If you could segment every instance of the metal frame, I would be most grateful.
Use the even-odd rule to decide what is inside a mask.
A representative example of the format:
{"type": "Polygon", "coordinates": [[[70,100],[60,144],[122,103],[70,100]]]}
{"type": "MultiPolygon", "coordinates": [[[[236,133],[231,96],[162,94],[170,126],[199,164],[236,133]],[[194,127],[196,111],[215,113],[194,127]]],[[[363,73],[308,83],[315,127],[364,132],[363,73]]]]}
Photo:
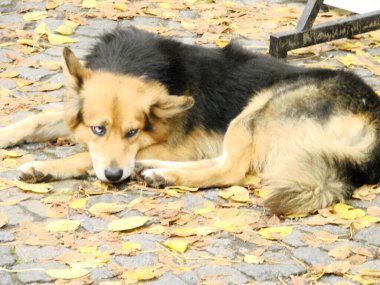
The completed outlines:
{"type": "Polygon", "coordinates": [[[313,27],[314,21],[318,14],[319,10],[323,4],[323,0],[308,0],[308,1],[299,21],[294,31],[283,32],[274,34],[270,36],[270,46],[269,53],[273,56],[281,58],[285,58],[288,51],[295,49],[346,37],[351,37],[354,35],[380,29],[380,10],[363,14],[354,15],[338,20],[316,25],[313,27]]]}

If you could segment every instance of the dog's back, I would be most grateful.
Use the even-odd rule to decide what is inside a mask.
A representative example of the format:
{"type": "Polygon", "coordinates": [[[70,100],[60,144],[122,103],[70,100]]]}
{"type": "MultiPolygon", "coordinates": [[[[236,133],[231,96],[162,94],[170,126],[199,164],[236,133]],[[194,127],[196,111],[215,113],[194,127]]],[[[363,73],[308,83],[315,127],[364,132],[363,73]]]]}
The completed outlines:
{"type": "Polygon", "coordinates": [[[224,133],[230,121],[238,115],[247,104],[253,94],[264,88],[268,87],[290,74],[301,73],[305,70],[296,67],[287,65],[266,56],[250,52],[233,43],[222,49],[208,48],[193,45],[183,44],[168,38],[158,37],[153,34],[132,28],[118,29],[101,37],[85,60],[87,67],[94,70],[98,69],[118,73],[149,77],[163,83],[171,95],[189,95],[195,98],[195,106],[189,111],[184,123],[185,132],[190,132],[196,127],[202,126],[205,130],[224,133]]]}

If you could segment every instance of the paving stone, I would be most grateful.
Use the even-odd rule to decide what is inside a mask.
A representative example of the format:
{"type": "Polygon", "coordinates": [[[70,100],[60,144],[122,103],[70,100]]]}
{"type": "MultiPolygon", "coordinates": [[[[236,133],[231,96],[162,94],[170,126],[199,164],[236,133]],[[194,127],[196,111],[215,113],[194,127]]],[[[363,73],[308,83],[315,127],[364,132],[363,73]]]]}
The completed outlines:
{"type": "Polygon", "coordinates": [[[249,281],[246,276],[245,277],[242,273],[235,269],[230,267],[224,266],[204,266],[202,267],[201,267],[196,270],[200,278],[205,279],[208,277],[212,280],[214,275],[218,281],[222,281],[229,282],[233,284],[243,284],[248,282],[249,281]]]}
{"type": "Polygon", "coordinates": [[[157,245],[156,247],[157,242],[162,242],[165,240],[164,237],[158,235],[144,234],[130,234],[132,235],[128,235],[121,238],[124,242],[125,241],[133,242],[141,244],[141,250],[144,251],[154,250],[157,249],[157,245]]]}
{"type": "Polygon", "coordinates": [[[38,200],[26,200],[28,201],[23,201],[18,204],[24,207],[30,212],[35,214],[41,217],[47,217],[47,206],[40,201],[38,200]]]}
{"type": "Polygon", "coordinates": [[[305,235],[304,233],[297,229],[295,229],[291,234],[282,239],[282,243],[283,242],[291,246],[296,247],[304,246],[305,244],[301,239],[301,237],[305,235]]]}
{"type": "Polygon", "coordinates": [[[190,10],[181,10],[179,14],[179,16],[180,18],[195,19],[199,17],[199,15],[198,11],[190,10]]]}
{"type": "Polygon", "coordinates": [[[329,275],[325,275],[321,279],[317,280],[322,283],[333,284],[340,284],[339,282],[341,282],[341,284],[345,284],[345,285],[352,284],[359,284],[350,280],[350,279],[337,276],[329,275]]]}
{"type": "Polygon", "coordinates": [[[85,215],[74,215],[76,216],[71,216],[71,219],[76,220],[80,220],[81,222],[81,227],[85,229],[87,231],[91,233],[97,233],[102,231],[107,230],[107,228],[108,222],[100,218],[91,218],[85,215]]]}
{"type": "Polygon", "coordinates": [[[229,258],[233,258],[236,256],[236,252],[234,252],[231,247],[232,247],[232,240],[230,239],[215,239],[211,245],[207,246],[207,251],[216,256],[229,258]],[[231,249],[232,250],[225,250],[227,249],[231,249]]]}
{"type": "Polygon", "coordinates": [[[261,281],[278,280],[278,277],[288,277],[291,275],[298,275],[302,273],[306,272],[306,270],[303,266],[296,264],[262,264],[256,265],[244,263],[240,263],[235,267],[246,275],[252,277],[257,281],[261,281]]]}
{"type": "Polygon", "coordinates": [[[359,273],[361,269],[379,270],[380,266],[380,260],[371,260],[373,261],[368,261],[364,263],[359,266],[358,266],[351,270],[352,273],[355,274],[359,273]]]}
{"type": "Polygon", "coordinates": [[[11,247],[7,246],[0,246],[0,257],[1,255],[0,262],[0,266],[7,266],[12,265],[15,263],[16,259],[14,255],[12,253],[11,247]]]}
{"type": "Polygon", "coordinates": [[[10,89],[12,89],[16,87],[17,85],[15,81],[10,79],[6,79],[0,78],[0,84],[1,88],[10,89]]]}
{"type": "Polygon", "coordinates": [[[115,275],[114,271],[111,270],[106,267],[100,267],[102,268],[97,268],[91,269],[90,276],[91,279],[94,280],[101,280],[114,277],[115,275]]]}
{"type": "Polygon", "coordinates": [[[115,261],[122,266],[126,268],[135,268],[147,266],[151,266],[157,261],[157,257],[155,254],[149,253],[142,253],[136,256],[126,256],[120,255],[115,257],[115,261]]]}
{"type": "Polygon", "coordinates": [[[19,72],[20,73],[19,77],[23,79],[39,81],[46,76],[52,74],[52,72],[44,69],[36,69],[28,67],[17,67],[12,70],[19,72]]]}
{"type": "Polygon", "coordinates": [[[15,240],[15,236],[11,232],[2,230],[0,232],[0,242],[10,242],[15,240]]]}
{"type": "Polygon", "coordinates": [[[19,206],[15,205],[16,206],[2,206],[1,210],[6,213],[7,213],[9,219],[8,224],[8,225],[12,226],[14,225],[18,225],[21,221],[25,220],[29,221],[33,221],[35,219],[29,214],[24,212],[19,206]]]}
{"type": "Polygon", "coordinates": [[[122,204],[123,203],[127,203],[131,201],[132,200],[124,196],[119,195],[107,194],[102,194],[104,195],[99,195],[90,197],[88,204],[89,207],[95,204],[100,203],[118,203],[122,204]]]}
{"type": "MultiPolygon", "coordinates": [[[[0,285],[11,285],[16,284],[16,283],[12,281],[11,274],[7,272],[3,271],[0,270],[0,285]]],[[[1,12],[1,8],[0,10],[1,12]]]]}
{"type": "Polygon", "coordinates": [[[300,227],[299,230],[309,233],[314,233],[320,231],[327,231],[333,234],[341,236],[347,235],[349,234],[349,230],[345,228],[333,225],[328,225],[328,224],[323,226],[309,227],[300,227]]]}
{"type": "Polygon", "coordinates": [[[354,237],[355,242],[356,241],[360,241],[368,243],[379,247],[380,245],[380,238],[379,240],[380,232],[380,227],[379,225],[375,225],[369,228],[359,231],[354,237]]]}
{"type": "Polygon", "coordinates": [[[151,285],[162,285],[166,284],[179,285],[184,285],[188,284],[176,276],[172,273],[168,272],[166,272],[157,280],[152,281],[144,282],[144,284],[151,285]]]}
{"type": "Polygon", "coordinates": [[[197,280],[199,280],[199,276],[198,276],[197,272],[193,271],[189,271],[181,273],[180,273],[177,275],[180,279],[185,281],[188,284],[198,284],[201,283],[197,280]]]}
{"type": "Polygon", "coordinates": [[[158,26],[163,23],[166,23],[163,25],[164,27],[167,22],[168,21],[163,21],[158,18],[148,17],[140,16],[136,16],[138,17],[134,17],[130,22],[131,25],[138,26],[158,26]]]}
{"type": "MultiPolygon", "coordinates": [[[[40,270],[36,270],[32,272],[32,275],[30,271],[18,272],[17,275],[18,279],[25,284],[28,284],[34,282],[50,282],[55,280],[56,278],[51,277],[47,275],[44,271],[40,270]]],[[[45,270],[48,269],[62,269],[67,267],[63,264],[58,262],[52,261],[48,263],[27,263],[16,265],[11,269],[15,270],[32,269],[40,268],[45,270]]]]}
{"type": "Polygon", "coordinates": [[[333,260],[328,254],[328,253],[318,248],[308,247],[301,247],[296,249],[292,252],[295,257],[306,263],[310,265],[323,264],[328,264],[333,262],[333,260]]]}
{"type": "Polygon", "coordinates": [[[24,262],[33,262],[41,260],[45,260],[54,258],[65,252],[69,251],[70,250],[63,246],[58,247],[48,246],[39,247],[39,246],[22,245],[18,245],[16,248],[16,255],[24,262]]]}

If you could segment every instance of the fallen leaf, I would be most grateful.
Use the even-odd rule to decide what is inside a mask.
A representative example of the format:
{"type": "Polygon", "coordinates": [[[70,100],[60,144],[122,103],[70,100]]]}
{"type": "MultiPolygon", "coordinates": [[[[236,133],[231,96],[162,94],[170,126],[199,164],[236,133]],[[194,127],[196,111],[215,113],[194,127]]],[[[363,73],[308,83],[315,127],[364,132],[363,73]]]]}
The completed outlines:
{"type": "Polygon", "coordinates": [[[249,264],[260,264],[264,262],[264,258],[260,256],[252,255],[245,255],[244,258],[244,262],[248,263],[249,264]]]}
{"type": "Polygon", "coordinates": [[[62,88],[63,84],[61,83],[47,83],[40,85],[36,90],[40,92],[45,92],[54,91],[59,89],[62,88]]]}
{"type": "Polygon", "coordinates": [[[380,207],[376,206],[369,206],[367,209],[367,214],[371,216],[380,216],[380,207]]]}
{"type": "Polygon", "coordinates": [[[97,8],[98,4],[96,0],[83,0],[81,7],[84,8],[89,9],[93,8],[97,8]]]}
{"type": "Polygon", "coordinates": [[[261,179],[261,178],[255,175],[246,175],[244,180],[243,185],[258,185],[260,183],[261,179]]]}
{"type": "Polygon", "coordinates": [[[14,184],[13,185],[24,191],[30,191],[36,193],[46,193],[50,192],[53,188],[53,186],[49,184],[45,183],[39,183],[33,184],[27,183],[20,181],[12,181],[10,182],[14,184]]]}
{"type": "Polygon", "coordinates": [[[141,268],[134,269],[130,269],[124,272],[121,276],[122,278],[126,279],[130,282],[133,282],[145,280],[149,280],[155,278],[156,276],[155,272],[153,267],[139,267],[141,268]]]}
{"type": "Polygon", "coordinates": [[[266,239],[273,240],[281,239],[288,235],[292,233],[293,228],[288,226],[284,226],[282,227],[277,227],[263,228],[258,231],[258,232],[262,237],[266,239]]]}
{"type": "Polygon", "coordinates": [[[142,226],[148,221],[149,221],[149,218],[144,216],[134,216],[132,217],[115,220],[108,224],[108,230],[111,231],[124,231],[133,229],[138,228],[142,226]]]}
{"type": "Polygon", "coordinates": [[[96,203],[90,207],[88,211],[92,214],[96,216],[99,216],[107,214],[111,214],[119,212],[123,210],[128,206],[114,203],[96,203]]]}
{"type": "Polygon", "coordinates": [[[61,64],[57,62],[53,61],[47,61],[45,62],[40,62],[40,67],[43,68],[50,70],[56,71],[57,70],[61,69],[61,64]]]}
{"type": "Polygon", "coordinates": [[[52,277],[60,279],[74,279],[79,278],[85,276],[89,274],[89,271],[81,268],[70,268],[66,269],[50,269],[45,271],[46,274],[52,277]]]}
{"type": "Polygon", "coordinates": [[[13,78],[18,76],[19,74],[18,72],[14,71],[10,71],[8,72],[1,72],[0,74],[0,78],[13,78]]]}
{"type": "Polygon", "coordinates": [[[77,199],[73,201],[69,204],[69,207],[73,209],[84,209],[86,207],[88,200],[88,198],[81,198],[77,199]]]}
{"type": "Polygon", "coordinates": [[[168,186],[167,188],[166,186],[164,190],[174,190],[178,192],[194,192],[199,190],[199,187],[194,187],[178,186],[168,186]]]}
{"type": "Polygon", "coordinates": [[[60,220],[48,223],[46,226],[46,228],[47,230],[56,232],[57,231],[64,231],[62,232],[68,231],[72,231],[78,229],[81,223],[81,221],[71,220],[63,219],[65,220],[60,220]]]}
{"type": "Polygon", "coordinates": [[[171,249],[172,250],[180,253],[184,253],[188,247],[189,243],[189,241],[185,239],[179,238],[173,238],[164,242],[164,245],[171,249]]]}
{"type": "Polygon", "coordinates": [[[69,43],[75,43],[79,41],[77,40],[66,36],[60,35],[58,35],[50,33],[48,35],[48,40],[51,44],[56,45],[64,44],[69,43]]]}
{"type": "Polygon", "coordinates": [[[47,4],[45,5],[45,9],[48,10],[54,9],[63,4],[64,0],[49,0],[47,4]]]}
{"type": "Polygon", "coordinates": [[[126,12],[128,9],[126,4],[121,2],[115,2],[113,8],[114,6],[114,9],[124,12],[126,12]]]}
{"type": "Polygon", "coordinates": [[[230,199],[237,202],[250,202],[249,193],[249,192],[246,188],[239,186],[233,186],[220,191],[219,190],[218,196],[219,196],[225,199],[230,199]]]}
{"type": "Polygon", "coordinates": [[[333,249],[328,252],[328,255],[334,257],[334,258],[339,260],[343,260],[347,258],[351,255],[351,246],[349,245],[342,245],[344,246],[337,247],[333,249]]]}
{"type": "Polygon", "coordinates": [[[59,33],[60,34],[68,36],[68,35],[72,35],[76,29],[79,25],[80,24],[72,21],[66,20],[65,22],[64,20],[64,25],[59,26],[55,31],[59,33]]]}
{"type": "Polygon", "coordinates": [[[127,255],[135,254],[137,251],[141,250],[141,244],[127,241],[128,242],[123,242],[122,247],[122,252],[120,253],[127,255]]]}
{"type": "Polygon", "coordinates": [[[0,88],[0,97],[2,97],[9,96],[9,95],[11,91],[11,90],[4,88],[0,88]]]}
{"type": "Polygon", "coordinates": [[[38,34],[42,34],[40,35],[46,34],[46,35],[51,33],[51,31],[48,27],[45,22],[41,22],[35,29],[34,32],[38,34]]]}
{"type": "Polygon", "coordinates": [[[33,12],[25,13],[23,16],[23,20],[26,21],[37,21],[46,18],[48,15],[47,11],[35,11],[33,12]]]}

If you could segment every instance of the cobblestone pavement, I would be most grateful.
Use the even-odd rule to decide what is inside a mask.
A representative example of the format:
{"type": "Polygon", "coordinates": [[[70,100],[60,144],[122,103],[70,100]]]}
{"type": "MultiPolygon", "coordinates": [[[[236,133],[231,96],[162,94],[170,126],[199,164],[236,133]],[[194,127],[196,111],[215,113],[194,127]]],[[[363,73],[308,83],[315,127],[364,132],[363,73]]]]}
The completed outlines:
{"type": "MultiPolygon", "coordinates": [[[[354,199],[347,202],[354,208],[348,209],[343,206],[323,210],[309,217],[277,219],[261,206],[260,186],[250,187],[249,196],[241,200],[223,195],[221,189],[198,191],[169,190],[163,191],[125,183],[116,187],[99,184],[94,178],[53,182],[51,192],[43,193],[22,190],[22,185],[11,184],[17,180],[16,166],[31,159],[44,160],[68,156],[81,149],[63,140],[52,143],[28,144],[1,152],[0,181],[0,284],[121,284],[143,282],[149,284],[351,284],[380,284],[379,269],[380,228],[378,224],[380,201],[377,187],[366,187],[359,190],[354,199]],[[115,219],[144,215],[150,220],[141,227],[127,231],[110,231],[108,225],[115,219]],[[46,226],[61,220],[80,221],[80,227],[53,229],[46,226]],[[77,270],[58,272],[68,279],[58,278],[51,269],[64,269],[77,268],[77,270]],[[273,229],[273,234],[262,231],[262,227],[273,229]],[[76,273],[84,276],[72,279],[76,273]]],[[[58,85],[65,81],[62,72],[54,63],[61,61],[62,46],[49,43],[44,35],[37,39],[32,32],[43,21],[51,31],[62,25],[65,18],[83,22],[70,37],[79,41],[69,45],[81,59],[99,34],[116,26],[134,25],[154,32],[173,36],[186,43],[196,43],[210,46],[223,45],[232,35],[224,30],[208,34],[208,38],[194,32],[194,23],[208,17],[213,10],[197,10],[195,1],[157,1],[147,8],[137,4],[145,1],[138,1],[119,7],[120,17],[115,17],[115,11],[110,8],[84,8],[82,1],[28,1],[2,0],[0,4],[0,67],[4,72],[0,74],[0,125],[5,125],[37,112],[59,109],[63,106],[64,90],[58,85]],[[53,6],[41,20],[28,21],[23,18],[27,12],[44,11],[47,4],[53,6]],[[49,81],[51,92],[41,91],[41,86],[49,90],[44,81],[49,81]],[[225,37],[219,38],[221,32],[225,37]]],[[[285,29],[293,28],[303,2],[280,1],[260,2],[242,1],[224,2],[225,7],[234,7],[236,13],[254,7],[264,23],[249,33],[257,33],[257,37],[242,38],[241,43],[249,49],[265,52],[268,46],[267,35],[277,27],[273,21],[286,19],[289,24],[285,29]],[[291,17],[278,19],[262,18],[268,8],[293,13],[291,17]]],[[[294,53],[287,57],[291,64],[312,66],[343,67],[339,58],[345,58],[349,54],[360,59],[380,56],[379,44],[371,36],[352,41],[338,41],[338,45],[326,44],[312,49],[315,55],[294,53]],[[343,48],[349,42],[352,46],[343,48]]],[[[376,90],[380,90],[379,67],[374,60],[370,65],[356,65],[353,71],[361,76],[376,90]]],[[[201,5],[215,5],[210,1],[199,1],[201,5]]],[[[88,7],[95,1],[84,1],[88,7]]]]}

